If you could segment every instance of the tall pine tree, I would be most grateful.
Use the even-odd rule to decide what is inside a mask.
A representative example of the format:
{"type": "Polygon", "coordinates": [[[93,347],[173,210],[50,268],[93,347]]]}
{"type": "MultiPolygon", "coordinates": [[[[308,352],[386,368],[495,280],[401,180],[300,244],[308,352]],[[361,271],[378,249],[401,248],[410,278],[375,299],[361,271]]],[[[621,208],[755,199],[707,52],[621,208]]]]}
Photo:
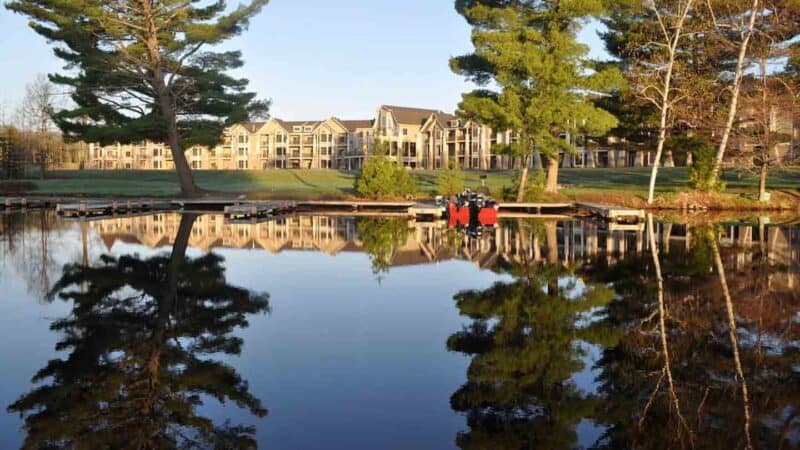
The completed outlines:
{"type": "Polygon", "coordinates": [[[451,59],[450,64],[452,70],[481,87],[464,95],[459,107],[459,114],[501,130],[510,129],[520,132],[520,140],[504,148],[507,152],[520,158],[523,166],[518,195],[520,200],[525,192],[530,156],[534,150],[546,156],[548,162],[546,192],[557,192],[559,151],[574,152],[571,143],[562,137],[566,134],[602,135],[618,124],[614,116],[592,103],[597,94],[611,92],[623,84],[619,72],[613,68],[600,68],[587,58],[589,48],[577,41],[577,33],[588,18],[602,14],[604,9],[602,0],[455,0],[456,9],[472,27],[473,53],[451,59]]]}
{"type": "Polygon", "coordinates": [[[254,0],[227,13],[225,0],[201,4],[197,1],[173,0],[15,0],[5,5],[8,9],[29,16],[31,28],[55,45],[54,53],[65,61],[69,74],[50,75],[51,80],[70,89],[75,107],[56,113],[55,121],[68,138],[104,143],[141,141],[146,139],[165,142],[170,146],[183,196],[195,196],[199,193],[184,152],[190,145],[216,145],[225,126],[248,119],[252,115],[266,115],[268,103],[255,100],[255,94],[245,91],[248,81],[231,77],[224,72],[242,65],[240,51],[212,52],[203,50],[209,45],[217,44],[241,33],[268,0],[254,0]]]}

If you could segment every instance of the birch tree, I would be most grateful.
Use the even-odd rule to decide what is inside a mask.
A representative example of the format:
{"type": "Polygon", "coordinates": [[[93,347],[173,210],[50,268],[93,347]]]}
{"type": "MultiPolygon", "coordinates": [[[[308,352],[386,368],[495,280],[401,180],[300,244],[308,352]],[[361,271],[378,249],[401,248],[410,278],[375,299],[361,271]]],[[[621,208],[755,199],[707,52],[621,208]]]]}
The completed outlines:
{"type": "Polygon", "coordinates": [[[747,65],[747,59],[750,42],[753,36],[757,17],[761,11],[762,5],[761,0],[740,0],[736,1],[724,0],[706,0],[707,12],[716,33],[722,43],[726,43],[736,49],[736,60],[728,86],[730,93],[727,116],[718,145],[717,151],[711,176],[712,182],[719,178],[723,159],[728,146],[732,130],[738,113],[740,92],[747,65]]]}
{"type": "MultiPolygon", "coordinates": [[[[641,45],[645,57],[638,64],[638,69],[633,71],[634,82],[640,96],[654,105],[659,114],[659,127],[655,159],[652,166],[648,192],[648,204],[653,204],[656,181],[668,130],[668,120],[674,103],[679,102],[683,96],[673,90],[673,78],[681,42],[686,33],[686,23],[689,19],[695,5],[695,0],[662,1],[654,0],[647,0],[644,4],[646,20],[652,21],[656,28],[653,36],[641,45]]],[[[670,154],[669,165],[675,165],[670,154]]]]}

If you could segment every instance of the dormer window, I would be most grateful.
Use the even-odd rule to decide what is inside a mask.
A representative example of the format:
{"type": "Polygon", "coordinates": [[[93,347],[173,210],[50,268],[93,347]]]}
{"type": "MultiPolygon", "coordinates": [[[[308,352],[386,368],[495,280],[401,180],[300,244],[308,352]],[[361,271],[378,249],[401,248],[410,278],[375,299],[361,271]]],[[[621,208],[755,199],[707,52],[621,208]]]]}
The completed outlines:
{"type": "Polygon", "coordinates": [[[306,133],[312,132],[312,128],[314,127],[311,126],[307,126],[304,128],[304,132],[308,132],[306,133]]]}
{"type": "Polygon", "coordinates": [[[302,127],[300,126],[294,126],[293,129],[294,132],[300,132],[302,131],[302,127]]]}

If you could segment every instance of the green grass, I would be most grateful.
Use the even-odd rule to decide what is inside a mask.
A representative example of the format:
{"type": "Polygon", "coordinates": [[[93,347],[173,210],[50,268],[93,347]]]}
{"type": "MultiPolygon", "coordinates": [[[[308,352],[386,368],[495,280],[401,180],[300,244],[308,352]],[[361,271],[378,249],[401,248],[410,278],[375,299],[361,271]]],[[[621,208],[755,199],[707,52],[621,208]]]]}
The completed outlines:
{"type": "MultiPolygon", "coordinates": [[[[331,170],[269,170],[265,171],[196,171],[196,178],[199,186],[213,192],[292,199],[315,198],[337,198],[354,196],[354,175],[331,170]]],[[[169,171],[87,171],[53,171],[46,180],[31,179],[25,180],[26,186],[35,185],[35,193],[45,195],[122,196],[143,196],[166,197],[179,195],[179,187],[176,175],[169,171]]],[[[567,186],[566,193],[594,190],[623,191],[638,194],[646,192],[649,179],[649,169],[561,169],[560,183],[567,186]]],[[[466,185],[473,188],[481,186],[482,182],[495,194],[501,191],[502,187],[511,183],[511,172],[487,172],[465,171],[466,185]]],[[[688,176],[685,168],[661,169],[658,182],[658,192],[665,193],[675,192],[686,189],[688,176]]],[[[768,186],[770,190],[800,190],[800,167],[772,171],[768,186]]],[[[729,189],[735,191],[753,190],[757,185],[757,177],[750,175],[741,177],[729,170],[724,177],[729,189]]],[[[429,171],[418,171],[413,173],[418,185],[421,196],[430,196],[435,193],[437,173],[429,171]]],[[[0,190],[11,191],[9,183],[5,183],[0,190]]]]}

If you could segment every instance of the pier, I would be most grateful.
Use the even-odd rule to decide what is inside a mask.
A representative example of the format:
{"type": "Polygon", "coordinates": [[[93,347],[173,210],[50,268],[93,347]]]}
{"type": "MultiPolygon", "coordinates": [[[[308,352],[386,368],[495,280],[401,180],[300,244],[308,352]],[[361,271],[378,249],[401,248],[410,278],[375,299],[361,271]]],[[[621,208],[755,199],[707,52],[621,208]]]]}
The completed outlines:
{"type": "MultiPolygon", "coordinates": [[[[232,223],[256,223],[291,214],[305,215],[310,214],[344,216],[383,216],[406,217],[422,221],[440,220],[444,217],[445,207],[431,202],[399,201],[333,200],[302,201],[250,200],[239,198],[200,198],[196,199],[159,200],[153,199],[123,200],[87,200],[69,203],[58,203],[56,209],[59,215],[67,217],[103,217],[146,212],[221,213],[232,223]]],[[[499,204],[498,218],[521,218],[560,219],[581,215],[590,215],[616,225],[634,225],[644,223],[645,210],[604,204],[579,202],[575,203],[561,202],[504,202],[499,204]]],[[[24,207],[32,204],[24,199],[4,198],[4,207],[24,207]]]]}
{"type": "Polygon", "coordinates": [[[586,211],[592,215],[606,220],[610,222],[629,224],[635,224],[644,221],[645,217],[644,210],[604,204],[577,202],[575,207],[586,211]]]}
{"type": "Polygon", "coordinates": [[[68,217],[92,217],[96,218],[109,217],[113,217],[119,214],[123,215],[128,214],[149,213],[172,210],[172,204],[166,201],[146,200],[141,199],[139,200],[110,201],[92,200],[82,201],[75,203],[58,203],[56,206],[56,212],[59,216],[68,217]]]}
{"type": "Polygon", "coordinates": [[[263,221],[272,219],[296,212],[296,203],[289,201],[273,201],[271,202],[252,202],[229,205],[224,207],[224,215],[226,223],[258,223],[263,221]]]}

